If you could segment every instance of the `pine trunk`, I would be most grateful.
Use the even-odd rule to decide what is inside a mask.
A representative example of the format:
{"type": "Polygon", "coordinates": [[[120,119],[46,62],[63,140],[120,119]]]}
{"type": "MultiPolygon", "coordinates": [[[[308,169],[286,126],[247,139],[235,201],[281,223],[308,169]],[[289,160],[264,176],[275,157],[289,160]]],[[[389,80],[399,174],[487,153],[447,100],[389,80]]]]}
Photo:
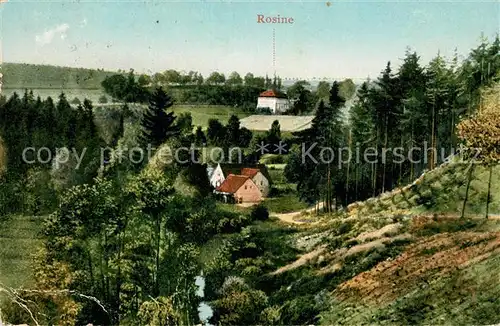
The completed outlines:
{"type": "MultiPolygon", "coordinates": [[[[382,162],[383,168],[382,188],[382,193],[386,192],[385,191],[386,179],[386,173],[387,159],[385,156],[385,155],[387,152],[384,153],[383,158],[384,162],[382,162]]],[[[383,151],[386,151],[388,142],[388,116],[386,117],[385,126],[384,146],[383,151]]]]}
{"type": "Polygon", "coordinates": [[[372,177],[371,175],[372,181],[372,197],[375,197],[376,195],[376,163],[372,163],[372,177]]]}
{"type": "Polygon", "coordinates": [[[360,176],[359,175],[359,163],[356,163],[355,168],[355,201],[358,201],[359,197],[358,190],[358,185],[360,176]]]}
{"type": "Polygon", "coordinates": [[[467,184],[466,188],[466,192],[464,200],[462,209],[461,218],[464,218],[465,216],[465,211],[468,198],[469,191],[472,178],[472,176],[475,165],[472,161],[471,164],[469,171],[467,184]]]}
{"type": "Polygon", "coordinates": [[[488,189],[487,198],[486,208],[486,212],[485,217],[488,218],[489,216],[489,207],[491,200],[491,187],[493,168],[493,164],[490,164],[489,169],[488,189]]]}
{"type": "Polygon", "coordinates": [[[330,164],[328,164],[327,181],[327,196],[326,200],[327,204],[327,213],[329,213],[331,212],[332,202],[331,203],[332,197],[331,181],[330,168],[330,164]]]}
{"type": "Polygon", "coordinates": [[[159,293],[159,278],[160,256],[160,252],[161,232],[161,227],[160,214],[157,214],[156,221],[156,234],[157,232],[156,241],[156,261],[155,282],[155,287],[154,291],[157,296],[159,293]]]}
{"type": "MultiPolygon", "coordinates": [[[[350,166],[351,160],[349,160],[347,166],[347,176],[345,194],[345,204],[346,206],[349,201],[348,199],[349,191],[350,173],[350,166]]],[[[350,150],[351,148],[351,130],[349,130],[349,137],[348,144],[350,150]]]]}
{"type": "Polygon", "coordinates": [[[432,111],[432,115],[431,134],[431,153],[430,155],[431,157],[429,161],[429,170],[433,170],[434,168],[434,164],[435,158],[434,158],[435,138],[435,103],[436,99],[434,98],[432,111]]]}

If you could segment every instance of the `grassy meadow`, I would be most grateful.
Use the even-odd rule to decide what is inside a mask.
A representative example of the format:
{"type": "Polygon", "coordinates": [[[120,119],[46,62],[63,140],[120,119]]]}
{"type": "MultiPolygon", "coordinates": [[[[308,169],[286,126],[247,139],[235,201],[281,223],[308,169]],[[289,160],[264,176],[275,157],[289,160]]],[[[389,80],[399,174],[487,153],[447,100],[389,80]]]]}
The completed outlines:
{"type": "Polygon", "coordinates": [[[31,269],[32,258],[41,244],[41,236],[39,235],[43,218],[30,216],[16,215],[9,215],[11,216],[0,217],[0,283],[10,287],[20,287],[29,285],[32,279],[32,267],[31,269]]]}
{"type": "Polygon", "coordinates": [[[208,126],[208,121],[211,119],[216,119],[220,121],[224,124],[226,124],[232,114],[237,115],[240,119],[250,115],[244,112],[240,109],[228,106],[208,105],[174,105],[173,112],[178,116],[184,113],[190,113],[193,119],[193,126],[200,126],[205,130],[208,126]]]}

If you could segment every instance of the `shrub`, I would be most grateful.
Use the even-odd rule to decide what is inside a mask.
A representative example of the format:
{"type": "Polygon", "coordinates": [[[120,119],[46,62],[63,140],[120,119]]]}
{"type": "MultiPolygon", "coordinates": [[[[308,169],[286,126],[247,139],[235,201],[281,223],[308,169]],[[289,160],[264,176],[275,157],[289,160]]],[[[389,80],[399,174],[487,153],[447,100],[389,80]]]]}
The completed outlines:
{"type": "Polygon", "coordinates": [[[352,230],[352,223],[347,222],[343,222],[339,227],[337,231],[337,234],[340,235],[347,233],[352,230]]]}
{"type": "Polygon", "coordinates": [[[108,103],[108,100],[106,96],[104,95],[103,95],[99,97],[98,102],[99,103],[104,104],[108,103]]]}
{"type": "Polygon", "coordinates": [[[259,204],[253,208],[251,212],[251,216],[252,220],[259,220],[263,221],[269,219],[269,213],[267,207],[266,208],[263,204],[259,204]]]}
{"type": "Polygon", "coordinates": [[[77,105],[81,104],[80,98],[79,100],[76,96],[71,102],[71,104],[73,104],[77,105]]]}
{"type": "Polygon", "coordinates": [[[159,297],[159,298],[148,301],[143,302],[140,307],[137,317],[142,325],[160,326],[161,325],[178,325],[181,320],[180,314],[176,311],[174,307],[171,299],[166,297],[159,297]]]}
{"type": "Polygon", "coordinates": [[[213,302],[214,311],[214,315],[210,321],[211,323],[227,325],[250,325],[255,324],[259,321],[260,313],[267,307],[268,299],[263,291],[253,289],[245,283],[243,279],[236,277],[228,277],[222,286],[220,299],[213,302]]]}
{"type": "Polygon", "coordinates": [[[260,315],[260,322],[265,325],[280,325],[281,313],[279,306],[272,306],[264,309],[260,315]]]}

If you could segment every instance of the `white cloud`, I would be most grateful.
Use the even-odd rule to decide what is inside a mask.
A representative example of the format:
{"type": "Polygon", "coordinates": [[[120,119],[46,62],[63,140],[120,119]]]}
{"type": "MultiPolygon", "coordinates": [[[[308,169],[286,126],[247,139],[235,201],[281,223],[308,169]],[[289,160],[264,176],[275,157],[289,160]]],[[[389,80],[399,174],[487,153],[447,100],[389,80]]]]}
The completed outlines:
{"type": "Polygon", "coordinates": [[[82,28],[86,26],[87,24],[87,18],[84,18],[80,23],[80,27],[82,27],[82,28]]]}
{"type": "Polygon", "coordinates": [[[49,44],[53,41],[54,37],[58,36],[63,40],[67,37],[66,33],[70,27],[67,23],[65,23],[55,26],[55,27],[45,31],[42,34],[36,35],[35,39],[38,45],[43,45],[49,44]]]}

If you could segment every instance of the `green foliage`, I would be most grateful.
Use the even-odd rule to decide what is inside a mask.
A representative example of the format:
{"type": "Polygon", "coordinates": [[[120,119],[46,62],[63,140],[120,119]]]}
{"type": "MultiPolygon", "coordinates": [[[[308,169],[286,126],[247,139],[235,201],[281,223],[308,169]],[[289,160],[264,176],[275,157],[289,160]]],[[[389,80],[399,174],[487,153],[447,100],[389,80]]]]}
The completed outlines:
{"type": "Polygon", "coordinates": [[[41,212],[52,208],[58,199],[53,192],[54,188],[62,191],[68,187],[73,185],[91,181],[96,175],[100,164],[99,159],[99,153],[101,142],[94,119],[92,102],[86,100],[75,108],[71,107],[64,94],[60,95],[56,105],[50,96],[43,101],[39,98],[35,99],[32,92],[26,91],[21,99],[15,92],[5,103],[0,104],[0,133],[3,139],[2,146],[4,152],[8,153],[4,170],[8,171],[2,180],[3,196],[9,194],[9,206],[2,206],[14,211],[20,211],[25,208],[29,210],[38,207],[41,212]],[[17,195],[9,191],[17,187],[17,195]],[[78,163],[75,153],[81,158],[78,163]],[[42,189],[46,183],[48,189],[42,189]],[[48,149],[38,152],[42,148],[48,149]],[[51,176],[47,175],[50,170],[51,176]],[[27,191],[33,192],[28,195],[27,191]]]}
{"type": "Polygon", "coordinates": [[[351,99],[355,94],[356,90],[356,86],[353,81],[353,80],[349,78],[344,80],[339,83],[339,93],[342,98],[347,101],[351,99]]]}
{"type": "Polygon", "coordinates": [[[328,108],[321,100],[317,109],[310,129],[297,133],[295,142],[303,146],[293,148],[285,170],[285,174],[288,180],[293,183],[297,183],[297,188],[300,198],[310,204],[322,199],[325,203],[325,207],[329,212],[333,205],[333,201],[338,202],[344,202],[344,197],[335,189],[344,184],[341,167],[332,158],[341,159],[335,156],[345,143],[341,108],[346,101],[339,96],[339,87],[337,82],[334,82],[330,91],[329,104],[328,108]],[[324,153],[322,148],[329,148],[331,152],[324,153]],[[310,154],[306,157],[306,150],[310,154]],[[332,164],[327,162],[335,162],[332,164]]]}
{"type": "Polygon", "coordinates": [[[157,88],[153,94],[151,95],[150,102],[148,109],[144,114],[141,123],[143,129],[143,133],[141,138],[141,142],[145,147],[149,144],[153,147],[157,147],[164,143],[168,138],[177,133],[177,127],[173,125],[176,117],[174,116],[173,112],[166,112],[166,109],[172,108],[173,102],[170,96],[161,88],[157,88]]]}
{"type": "MultiPolygon", "coordinates": [[[[500,42],[497,36],[493,42],[484,41],[460,64],[456,55],[450,61],[439,54],[423,67],[417,53],[407,51],[401,66],[395,72],[389,62],[376,80],[363,83],[357,90],[357,97],[350,111],[348,130],[344,132],[345,145],[352,153],[373,154],[369,159],[352,159],[342,166],[338,174],[341,182],[334,187],[335,192],[342,192],[344,196],[336,199],[345,206],[350,203],[372,197],[412,181],[426,170],[431,170],[451,155],[455,155],[459,146],[456,127],[462,118],[475,112],[480,105],[489,101],[480,101],[481,89],[494,85],[499,67],[497,57],[500,42]],[[426,148],[437,148],[436,154],[426,148]],[[410,151],[419,147],[422,151],[410,151]],[[384,154],[384,149],[390,149],[384,154]]],[[[490,154],[495,147],[496,139],[492,122],[498,114],[490,110],[491,117],[483,118],[475,117],[460,125],[462,136],[473,135],[475,129],[488,131],[488,137],[469,137],[468,143],[469,147],[484,147],[490,154]],[[488,127],[476,127],[481,123],[488,127]]],[[[319,182],[304,182],[298,186],[303,191],[302,198],[312,201],[322,196],[313,187],[319,182]]],[[[429,208],[439,206],[434,193],[429,193],[421,197],[419,203],[429,208]]],[[[291,181],[300,176],[292,171],[303,168],[292,154],[288,172],[291,181]]],[[[339,97],[343,98],[344,87],[351,83],[346,82],[339,85],[339,97]]],[[[491,103],[499,102],[496,96],[491,95],[491,103]]],[[[326,97],[322,84],[322,98],[326,97]]],[[[308,172],[311,178],[315,177],[312,172],[308,172]]],[[[323,110],[323,106],[318,106],[318,111],[323,110]]]]}
{"type": "Polygon", "coordinates": [[[314,100],[311,92],[309,89],[309,83],[305,81],[297,81],[296,83],[288,88],[287,93],[289,99],[293,100],[293,105],[290,110],[290,114],[296,115],[300,115],[312,111],[313,106],[314,104],[314,100]]]}
{"type": "Polygon", "coordinates": [[[149,96],[148,90],[144,87],[148,85],[141,80],[141,82],[136,81],[136,78],[132,69],[127,76],[120,74],[115,74],[115,75],[106,77],[102,82],[101,85],[106,93],[114,99],[125,102],[132,102],[143,103],[147,101],[149,96]]]}
{"type": "Polygon", "coordinates": [[[103,95],[99,97],[98,102],[98,103],[103,104],[109,103],[108,102],[108,100],[106,96],[104,95],[103,95]]]}
{"type": "MultiPolygon", "coordinates": [[[[93,296],[102,303],[102,307],[84,299],[76,318],[82,322],[113,324],[122,320],[166,324],[190,323],[197,318],[196,306],[198,302],[194,277],[199,274],[198,256],[199,252],[197,245],[219,232],[218,218],[222,216],[217,212],[214,201],[200,201],[193,205],[196,198],[174,197],[171,178],[159,171],[146,170],[128,181],[124,187],[109,180],[96,180],[93,184],[74,187],[67,191],[58,210],[50,217],[44,230],[46,238],[44,246],[47,250],[46,259],[56,263],[68,264],[73,272],[72,277],[66,288],[93,296]],[[157,302],[173,308],[153,310],[157,302]],[[200,210],[199,204],[204,202],[205,206],[200,210]],[[160,297],[171,298],[166,301],[160,297]]],[[[39,266],[43,272],[51,264],[39,266]]]]}
{"type": "Polygon", "coordinates": [[[259,220],[263,221],[268,219],[269,217],[269,213],[267,207],[261,204],[257,205],[252,208],[251,215],[252,220],[259,220]]]}
{"type": "Polygon", "coordinates": [[[252,132],[244,127],[240,127],[240,122],[238,116],[232,114],[225,126],[219,121],[215,119],[210,119],[208,122],[207,135],[207,139],[210,145],[222,147],[227,151],[231,148],[244,148],[248,147],[252,138],[252,132]]]}
{"type": "Polygon", "coordinates": [[[220,298],[216,300],[212,303],[214,310],[214,315],[212,319],[219,323],[226,325],[248,325],[255,324],[260,321],[260,313],[266,308],[268,299],[264,292],[250,288],[242,279],[234,277],[230,277],[225,280],[220,292],[221,292],[220,298]]]}
{"type": "Polygon", "coordinates": [[[181,319],[178,313],[173,306],[171,298],[160,297],[142,303],[139,309],[138,316],[138,320],[141,325],[160,326],[172,326],[179,325],[181,319]]]}

